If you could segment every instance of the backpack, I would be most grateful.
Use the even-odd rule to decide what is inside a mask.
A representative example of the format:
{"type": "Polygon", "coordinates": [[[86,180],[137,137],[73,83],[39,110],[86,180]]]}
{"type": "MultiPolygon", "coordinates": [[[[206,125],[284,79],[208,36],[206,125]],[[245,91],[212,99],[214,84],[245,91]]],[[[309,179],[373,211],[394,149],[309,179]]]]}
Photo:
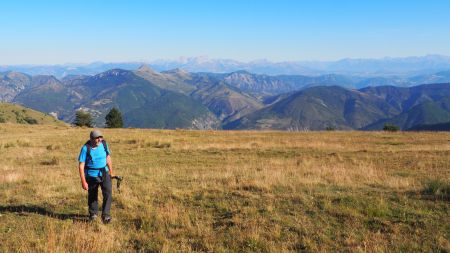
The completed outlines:
{"type": "MultiPolygon", "coordinates": [[[[85,164],[89,164],[87,163],[92,160],[91,153],[90,155],[91,151],[92,148],[90,144],[90,140],[88,140],[85,144],[86,148],[87,146],[86,159],[85,164]]],[[[107,148],[107,144],[105,140],[103,138],[102,141],[101,141],[104,147],[105,151],[108,157],[109,153],[107,148]]]]}

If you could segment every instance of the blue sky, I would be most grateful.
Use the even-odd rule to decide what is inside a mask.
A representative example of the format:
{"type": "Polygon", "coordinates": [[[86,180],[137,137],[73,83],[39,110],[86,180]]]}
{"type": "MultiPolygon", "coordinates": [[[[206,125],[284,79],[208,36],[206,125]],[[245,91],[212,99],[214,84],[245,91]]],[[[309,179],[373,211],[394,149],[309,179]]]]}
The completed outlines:
{"type": "Polygon", "coordinates": [[[129,61],[149,61],[157,59],[175,59],[179,57],[207,56],[211,58],[224,58],[245,61],[264,59],[275,61],[314,60],[334,60],[344,58],[371,58],[417,56],[429,54],[450,55],[450,1],[444,0],[333,0],[298,1],[282,0],[215,0],[117,1],[82,1],[52,1],[48,0],[32,1],[11,0],[2,2],[0,6],[0,65],[23,64],[86,63],[96,61],[116,62],[129,61]]]}

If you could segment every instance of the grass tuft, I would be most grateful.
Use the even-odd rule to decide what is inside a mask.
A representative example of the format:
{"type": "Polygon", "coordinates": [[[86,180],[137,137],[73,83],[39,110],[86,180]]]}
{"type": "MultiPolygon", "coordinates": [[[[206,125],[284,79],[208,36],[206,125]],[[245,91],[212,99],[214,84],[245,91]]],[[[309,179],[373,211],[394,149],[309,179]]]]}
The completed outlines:
{"type": "Polygon", "coordinates": [[[171,143],[165,142],[161,142],[157,141],[155,142],[151,142],[146,144],[147,147],[158,148],[162,148],[162,149],[166,148],[170,148],[171,147],[171,143]]]}
{"type": "Polygon", "coordinates": [[[425,184],[424,189],[422,192],[424,195],[433,196],[437,198],[437,199],[450,200],[450,181],[446,181],[439,179],[435,179],[433,180],[428,180],[425,184]]]}
{"type": "Polygon", "coordinates": [[[46,149],[50,151],[58,150],[62,147],[60,145],[50,144],[51,145],[47,145],[46,148],[46,149]]]}
{"type": "Polygon", "coordinates": [[[124,143],[131,144],[137,144],[139,141],[135,139],[130,139],[132,140],[128,140],[124,143]]]}
{"type": "Polygon", "coordinates": [[[41,162],[42,165],[53,166],[58,165],[60,164],[60,160],[56,157],[52,157],[51,159],[47,160],[41,162]]]}
{"type": "Polygon", "coordinates": [[[16,144],[12,142],[9,142],[3,145],[5,146],[2,147],[7,148],[11,148],[16,147],[16,144]]]}
{"type": "Polygon", "coordinates": [[[17,140],[17,145],[20,147],[30,147],[32,146],[30,141],[28,140],[17,140]]]}

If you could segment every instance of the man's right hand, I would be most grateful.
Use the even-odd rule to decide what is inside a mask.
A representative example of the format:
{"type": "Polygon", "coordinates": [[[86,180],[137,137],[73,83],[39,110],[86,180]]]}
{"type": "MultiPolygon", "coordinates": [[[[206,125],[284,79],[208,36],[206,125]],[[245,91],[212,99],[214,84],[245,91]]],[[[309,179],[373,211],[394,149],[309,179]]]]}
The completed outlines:
{"type": "Polygon", "coordinates": [[[81,162],[79,164],[79,173],[81,181],[82,187],[83,189],[87,191],[88,189],[88,185],[86,181],[85,175],[84,173],[85,163],[81,162]]]}
{"type": "Polygon", "coordinates": [[[82,181],[82,188],[87,191],[88,189],[88,185],[86,181],[82,181]]]}

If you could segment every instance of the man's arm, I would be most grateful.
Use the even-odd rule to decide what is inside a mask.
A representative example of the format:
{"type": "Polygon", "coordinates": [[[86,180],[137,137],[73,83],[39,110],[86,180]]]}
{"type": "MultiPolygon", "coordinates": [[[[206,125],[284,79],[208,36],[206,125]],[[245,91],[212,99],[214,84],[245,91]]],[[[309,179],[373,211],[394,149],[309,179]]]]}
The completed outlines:
{"type": "Polygon", "coordinates": [[[79,165],[79,171],[82,187],[84,190],[88,190],[88,185],[86,181],[84,172],[85,164],[86,163],[80,162],[79,165]]]}
{"type": "Polygon", "coordinates": [[[114,176],[111,157],[110,155],[107,155],[106,161],[107,159],[107,164],[109,171],[110,176],[112,177],[114,176]]]}

